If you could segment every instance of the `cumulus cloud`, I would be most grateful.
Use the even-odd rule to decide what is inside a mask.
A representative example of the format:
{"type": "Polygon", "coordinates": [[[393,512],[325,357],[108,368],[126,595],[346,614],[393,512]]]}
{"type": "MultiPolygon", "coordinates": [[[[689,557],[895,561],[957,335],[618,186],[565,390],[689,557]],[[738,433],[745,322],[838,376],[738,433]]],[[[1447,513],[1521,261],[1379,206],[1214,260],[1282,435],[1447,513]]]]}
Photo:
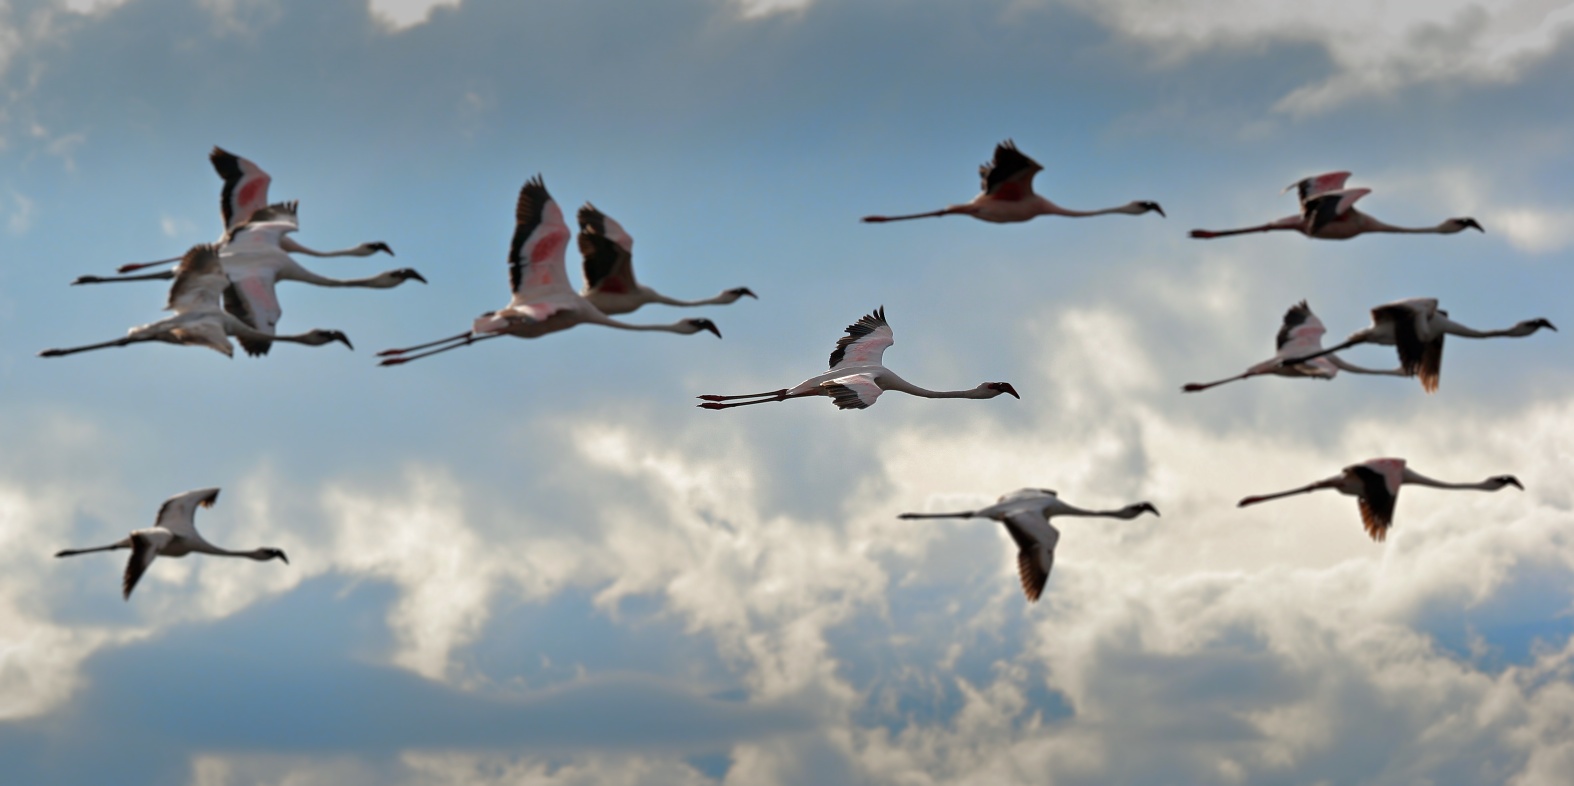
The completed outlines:
{"type": "Polygon", "coordinates": [[[1218,46],[1257,48],[1269,41],[1302,41],[1323,47],[1337,71],[1323,81],[1298,87],[1277,101],[1276,110],[1296,115],[1320,112],[1355,97],[1383,95],[1413,84],[1460,79],[1481,83],[1513,81],[1528,64],[1554,50],[1574,22],[1574,6],[1564,0],[1518,0],[1489,4],[1465,0],[1373,4],[1359,0],[1338,0],[1316,4],[1267,4],[1229,0],[1192,0],[1160,4],[1143,0],[1064,0],[1125,35],[1161,47],[1167,55],[1180,58],[1218,46]]]}

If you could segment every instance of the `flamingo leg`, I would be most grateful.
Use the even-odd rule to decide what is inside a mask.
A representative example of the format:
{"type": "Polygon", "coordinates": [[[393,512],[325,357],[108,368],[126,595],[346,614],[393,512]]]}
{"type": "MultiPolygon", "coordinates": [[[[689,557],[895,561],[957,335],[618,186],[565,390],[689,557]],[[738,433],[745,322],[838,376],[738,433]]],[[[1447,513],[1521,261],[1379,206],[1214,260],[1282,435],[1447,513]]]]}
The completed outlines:
{"type": "Polygon", "coordinates": [[[1253,375],[1247,373],[1207,383],[1188,383],[1182,386],[1183,392],[1199,392],[1223,384],[1248,378],[1253,375]]]}
{"type": "Polygon", "coordinates": [[[386,350],[377,354],[387,358],[378,365],[383,366],[392,366],[427,357],[482,341],[507,335],[503,333],[493,333],[477,336],[472,333],[468,332],[451,338],[399,350],[386,350]],[[446,343],[453,342],[430,350],[407,355],[402,353],[446,343]],[[392,355],[398,355],[398,357],[387,357],[392,355]]]}
{"type": "Polygon", "coordinates": [[[466,332],[453,336],[409,347],[398,349],[389,349],[378,353],[379,357],[398,355],[423,349],[447,343],[462,340],[474,334],[470,330],[466,332]]]}
{"type": "Polygon", "coordinates": [[[39,357],[56,357],[105,348],[124,346],[142,341],[154,340],[150,338],[136,338],[128,336],[111,341],[68,348],[57,348],[44,350],[39,353],[39,357]]]}
{"type": "Polygon", "coordinates": [[[123,274],[128,273],[145,268],[178,262],[182,257],[177,256],[170,258],[141,263],[131,263],[122,265],[117,268],[117,272],[123,274]]]}
{"type": "Polygon", "coordinates": [[[749,398],[774,397],[783,397],[787,393],[787,389],[779,389],[781,390],[755,394],[727,395],[703,395],[696,397],[706,401],[722,401],[749,398]]]}
{"type": "Polygon", "coordinates": [[[947,208],[935,211],[912,214],[893,216],[866,216],[861,219],[862,222],[869,223],[880,223],[931,217],[939,217],[955,213],[964,212],[951,208],[947,208]]]}
{"type": "Polygon", "coordinates": [[[104,277],[89,275],[83,275],[74,280],[71,285],[109,283],[143,280],[165,280],[172,279],[176,276],[172,270],[158,273],[124,276],[104,277]]]}
{"type": "MultiPolygon", "coordinates": [[[[714,400],[707,401],[696,406],[707,409],[717,410],[763,403],[784,401],[789,398],[817,395],[822,395],[817,391],[813,391],[794,394],[790,394],[785,389],[775,393],[767,394],[756,394],[768,396],[750,401],[738,401],[731,403],[720,403],[714,400]]],[[[749,396],[733,396],[731,397],[715,397],[718,398],[745,398],[749,396]]]]}

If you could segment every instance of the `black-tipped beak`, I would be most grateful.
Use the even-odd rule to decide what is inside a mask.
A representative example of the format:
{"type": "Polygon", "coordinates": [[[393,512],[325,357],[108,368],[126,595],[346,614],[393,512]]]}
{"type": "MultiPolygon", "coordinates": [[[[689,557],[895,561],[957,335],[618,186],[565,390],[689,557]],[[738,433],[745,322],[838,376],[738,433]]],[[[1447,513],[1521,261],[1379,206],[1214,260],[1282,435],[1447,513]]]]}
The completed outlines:
{"type": "Polygon", "coordinates": [[[718,328],[713,322],[707,321],[701,325],[702,329],[707,330],[719,338],[723,337],[718,328]]]}
{"type": "Polygon", "coordinates": [[[335,332],[333,339],[345,344],[350,350],[354,351],[353,345],[346,335],[341,332],[335,332]]]}
{"type": "Polygon", "coordinates": [[[1463,224],[1468,227],[1473,228],[1479,232],[1484,233],[1484,229],[1478,222],[1473,219],[1466,219],[1463,224]]]}
{"type": "Polygon", "coordinates": [[[290,564],[286,554],[282,550],[278,550],[278,555],[279,559],[286,564],[290,564]]]}
{"type": "Polygon", "coordinates": [[[1010,383],[996,383],[996,389],[1004,393],[1011,395],[1019,400],[1022,398],[1010,383]]]}
{"type": "Polygon", "coordinates": [[[395,254],[388,244],[381,242],[374,242],[372,245],[374,252],[379,251],[384,252],[391,256],[395,256],[395,254]]]}
{"type": "Polygon", "coordinates": [[[429,283],[424,277],[416,271],[412,269],[407,269],[405,272],[405,278],[408,280],[415,280],[425,284],[429,283]]]}
{"type": "Polygon", "coordinates": [[[748,288],[746,287],[739,287],[728,291],[729,292],[740,297],[745,296],[752,298],[758,299],[757,295],[748,288]]]}
{"type": "Polygon", "coordinates": [[[1144,503],[1142,508],[1152,513],[1157,517],[1161,515],[1157,508],[1150,503],[1144,503]]]}
{"type": "Polygon", "coordinates": [[[1524,486],[1514,477],[1511,476],[1505,479],[1507,484],[1515,487],[1521,490],[1524,490],[1524,486]]]}
{"type": "Polygon", "coordinates": [[[1154,202],[1146,203],[1152,211],[1158,213],[1162,217],[1167,217],[1166,213],[1158,203],[1154,202]]]}

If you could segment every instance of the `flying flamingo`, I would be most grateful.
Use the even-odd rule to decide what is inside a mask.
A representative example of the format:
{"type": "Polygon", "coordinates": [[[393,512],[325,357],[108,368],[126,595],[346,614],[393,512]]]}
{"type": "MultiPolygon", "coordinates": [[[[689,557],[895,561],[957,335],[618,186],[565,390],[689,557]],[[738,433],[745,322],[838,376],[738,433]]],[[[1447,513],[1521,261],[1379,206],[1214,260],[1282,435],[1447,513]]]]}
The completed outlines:
{"type": "MultiPolygon", "coordinates": [[[[246,222],[255,211],[266,206],[271,177],[255,163],[215,146],[209,155],[210,163],[224,182],[220,195],[220,207],[225,229],[217,242],[221,245],[228,241],[232,230],[246,222]]],[[[123,274],[145,268],[177,262],[182,258],[177,256],[150,262],[121,265],[116,272],[123,274]]]]}
{"type": "Polygon", "coordinates": [[[234,551],[218,547],[207,541],[195,528],[194,517],[197,506],[212,507],[218,496],[220,488],[205,488],[172,496],[163,503],[152,527],[132,531],[128,537],[106,546],[58,551],[55,556],[62,557],[127,548],[132,550],[122,581],[123,596],[127,601],[138,581],[157,556],[182,557],[193,552],[220,556],[243,557],[259,561],[278,559],[288,564],[285,552],[279,548],[264,547],[246,551],[234,551]]]}
{"type": "Polygon", "coordinates": [[[582,255],[585,287],[581,295],[604,314],[613,315],[631,312],[646,304],[652,303],[676,306],[692,306],[730,304],[744,296],[757,297],[750,289],[743,287],[729,289],[712,298],[691,301],[672,299],[636,282],[632,265],[632,238],[619,223],[604,214],[588,202],[578,212],[579,233],[578,244],[582,255]]]}
{"type": "Polygon", "coordinates": [[[697,397],[705,401],[699,407],[716,410],[808,396],[829,396],[840,409],[864,409],[873,405],[883,391],[892,390],[927,398],[954,398],[987,399],[1006,393],[1021,399],[1013,387],[1006,382],[987,382],[969,390],[935,391],[917,386],[901,378],[881,364],[883,352],[893,343],[893,334],[881,307],[849,327],[830,356],[830,370],[807,380],[792,388],[755,394],[733,395],[704,395],[697,397]],[[725,403],[737,399],[756,399],[725,403]]]}
{"type": "Polygon", "coordinates": [[[1346,341],[1333,347],[1297,357],[1291,357],[1280,361],[1281,365],[1289,366],[1304,363],[1361,343],[1370,343],[1396,346],[1404,375],[1418,375],[1426,393],[1433,393],[1438,389],[1444,337],[1449,334],[1471,338],[1520,337],[1529,335],[1542,328],[1557,330],[1549,320],[1542,318],[1524,320],[1509,328],[1499,330],[1479,331],[1450,320],[1447,312],[1438,308],[1438,301],[1433,298],[1413,298],[1379,306],[1371,309],[1372,325],[1351,334],[1346,341]]]}
{"type": "Polygon", "coordinates": [[[1341,171],[1308,177],[1286,188],[1297,190],[1301,207],[1301,213],[1256,226],[1216,231],[1197,229],[1190,232],[1192,238],[1204,239],[1257,232],[1292,230],[1313,238],[1336,240],[1348,239],[1367,232],[1454,234],[1469,228],[1485,231],[1475,219],[1467,217],[1450,218],[1435,226],[1411,228],[1390,225],[1353,208],[1354,204],[1372,190],[1364,188],[1345,189],[1344,184],[1350,173],[1341,171]]]}
{"type": "Polygon", "coordinates": [[[1230,382],[1262,375],[1331,379],[1341,370],[1351,373],[1364,374],[1408,376],[1403,369],[1373,370],[1347,363],[1336,355],[1328,355],[1292,365],[1281,365],[1286,358],[1297,358],[1322,349],[1321,339],[1326,329],[1304,300],[1286,311],[1276,339],[1277,352],[1274,357],[1250,367],[1243,374],[1207,383],[1188,383],[1181,388],[1186,392],[1197,392],[1230,382]]]}
{"type": "Polygon", "coordinates": [[[1345,467],[1338,475],[1287,491],[1243,498],[1237,505],[1242,507],[1297,494],[1328,488],[1334,489],[1345,495],[1358,497],[1359,511],[1366,531],[1374,541],[1383,542],[1391,525],[1397,495],[1402,484],[1412,484],[1448,489],[1470,489],[1494,492],[1510,485],[1523,490],[1521,483],[1513,475],[1497,475],[1475,483],[1449,483],[1428,478],[1408,468],[1403,458],[1378,458],[1345,467]]]}
{"type": "MultiPolygon", "coordinates": [[[[412,268],[402,268],[359,279],[336,279],[312,272],[293,260],[287,252],[304,250],[314,256],[367,256],[382,251],[393,254],[384,243],[364,243],[354,248],[330,252],[318,252],[304,247],[288,236],[299,228],[297,201],[272,205],[254,211],[248,221],[232,230],[229,241],[220,247],[220,262],[231,283],[224,291],[224,308],[263,334],[274,334],[282,311],[274,288],[279,281],[295,281],[327,287],[393,288],[409,280],[427,281],[412,268]]],[[[172,278],[175,273],[165,272],[108,278],[84,276],[72,283],[77,284],[172,278]]],[[[244,336],[237,336],[248,354],[254,356],[266,355],[272,342],[244,336]]]]}
{"type": "Polygon", "coordinates": [[[223,292],[231,285],[221,265],[216,245],[206,244],[191,248],[177,266],[165,310],[175,311],[175,316],[130,329],[125,337],[111,341],[63,349],[51,349],[40,352],[41,357],[56,357],[80,352],[150,341],[205,346],[232,357],[234,351],[227,337],[232,334],[244,341],[284,341],[315,346],[338,341],[353,349],[347,337],[342,332],[319,329],[296,335],[273,335],[258,330],[223,309],[220,302],[223,292]]]}
{"type": "Polygon", "coordinates": [[[994,223],[1010,223],[1027,221],[1039,215],[1054,215],[1072,217],[1084,217],[1116,213],[1138,215],[1152,211],[1165,215],[1158,203],[1151,201],[1134,201],[1121,206],[1089,211],[1081,211],[1064,208],[1033,192],[1033,178],[1043,167],[1018,150],[1012,140],[1008,139],[996,146],[992,162],[979,166],[982,192],[967,203],[953,205],[937,211],[895,216],[866,216],[861,221],[875,223],[959,214],[994,223]]]}
{"type": "Polygon", "coordinates": [[[1061,533],[1048,520],[1055,516],[1076,516],[1133,519],[1144,512],[1159,513],[1153,505],[1147,502],[1134,503],[1118,510],[1102,511],[1084,510],[1062,502],[1054,491],[1046,489],[1024,488],[1003,495],[992,505],[979,510],[948,513],[902,513],[900,519],[970,518],[988,518],[1002,523],[1018,547],[1018,571],[1023,591],[1030,602],[1035,602],[1040,598],[1054,561],[1054,551],[1061,533]]]}
{"type": "Polygon", "coordinates": [[[450,337],[402,349],[385,350],[378,355],[387,358],[379,365],[392,366],[505,335],[533,338],[587,323],[634,331],[659,331],[687,334],[709,331],[720,337],[719,329],[708,319],[693,318],[661,325],[631,324],[609,318],[570,286],[565,269],[565,251],[571,234],[557,203],[551,198],[539,174],[522,186],[516,206],[516,225],[508,256],[513,296],[508,306],[476,319],[471,330],[450,337]]]}

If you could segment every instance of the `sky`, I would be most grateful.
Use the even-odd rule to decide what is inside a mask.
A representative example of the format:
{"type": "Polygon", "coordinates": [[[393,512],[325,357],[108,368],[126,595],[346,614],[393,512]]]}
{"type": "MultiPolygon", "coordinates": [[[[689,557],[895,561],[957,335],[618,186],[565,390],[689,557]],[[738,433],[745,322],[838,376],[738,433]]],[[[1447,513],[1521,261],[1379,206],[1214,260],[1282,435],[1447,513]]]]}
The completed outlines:
{"type": "MultiPolygon", "coordinates": [[[[1574,378],[1569,347],[1574,283],[1574,2],[1549,0],[1270,4],[1207,0],[666,0],[0,0],[0,758],[14,783],[385,784],[1564,784],[1574,775],[1574,378]],[[157,344],[44,360],[39,349],[107,340],[161,316],[162,283],[68,287],[75,276],[178,253],[220,235],[211,147],[249,157],[273,175],[272,198],[301,200],[300,243],[326,249],[384,240],[398,256],[303,261],[342,278],[409,265],[428,278],[387,291],[281,286],[282,330],[342,329],[356,348],[279,346],[264,360],[157,344]],[[652,305],[628,321],[711,317],[725,338],[579,328],[532,341],[493,341],[397,368],[377,368],[374,352],[454,334],[507,301],[506,258],[518,188],[538,172],[565,212],[590,200],[633,234],[641,282],[683,299],[747,285],[760,299],[690,312],[652,305]],[[1425,295],[1477,329],[1543,316],[1565,330],[1500,341],[1451,340],[1438,393],[1397,378],[1254,379],[1191,395],[1180,385],[1232,375],[1270,356],[1284,309],[1306,299],[1336,339],[1366,325],[1372,305],[1425,295]],[[843,327],[882,305],[896,336],[885,362],[915,384],[949,390],[1008,380],[1023,398],[936,402],[893,394],[861,412],[816,399],[712,413],[692,406],[697,395],[775,390],[819,373],[843,327]],[[1150,500],[1162,517],[1066,520],[1044,599],[1023,600],[1009,536],[990,521],[898,521],[897,513],[975,508],[1026,485],[1093,509],[1150,500]],[[1006,138],[1043,164],[1037,190],[1074,209],[1156,200],[1168,213],[991,225],[960,217],[868,226],[860,215],[934,210],[976,194],[976,167],[1006,138]],[[1290,233],[1192,241],[1187,230],[1253,225],[1296,212],[1288,182],[1346,169],[1367,213],[1406,226],[1472,215],[1486,232],[1315,241],[1290,233]],[[291,560],[158,559],[127,603],[118,596],[124,552],[54,560],[55,550],[109,543],[150,524],[165,497],[210,485],[224,490],[196,524],[221,546],[284,548],[291,560]],[[1329,492],[1238,510],[1240,497],[1298,486],[1378,455],[1447,481],[1514,473],[1526,486],[1492,494],[1405,488],[1386,543],[1365,536],[1353,500],[1329,492]]],[[[1392,366],[1391,348],[1360,347],[1351,363],[1392,366]]]]}

